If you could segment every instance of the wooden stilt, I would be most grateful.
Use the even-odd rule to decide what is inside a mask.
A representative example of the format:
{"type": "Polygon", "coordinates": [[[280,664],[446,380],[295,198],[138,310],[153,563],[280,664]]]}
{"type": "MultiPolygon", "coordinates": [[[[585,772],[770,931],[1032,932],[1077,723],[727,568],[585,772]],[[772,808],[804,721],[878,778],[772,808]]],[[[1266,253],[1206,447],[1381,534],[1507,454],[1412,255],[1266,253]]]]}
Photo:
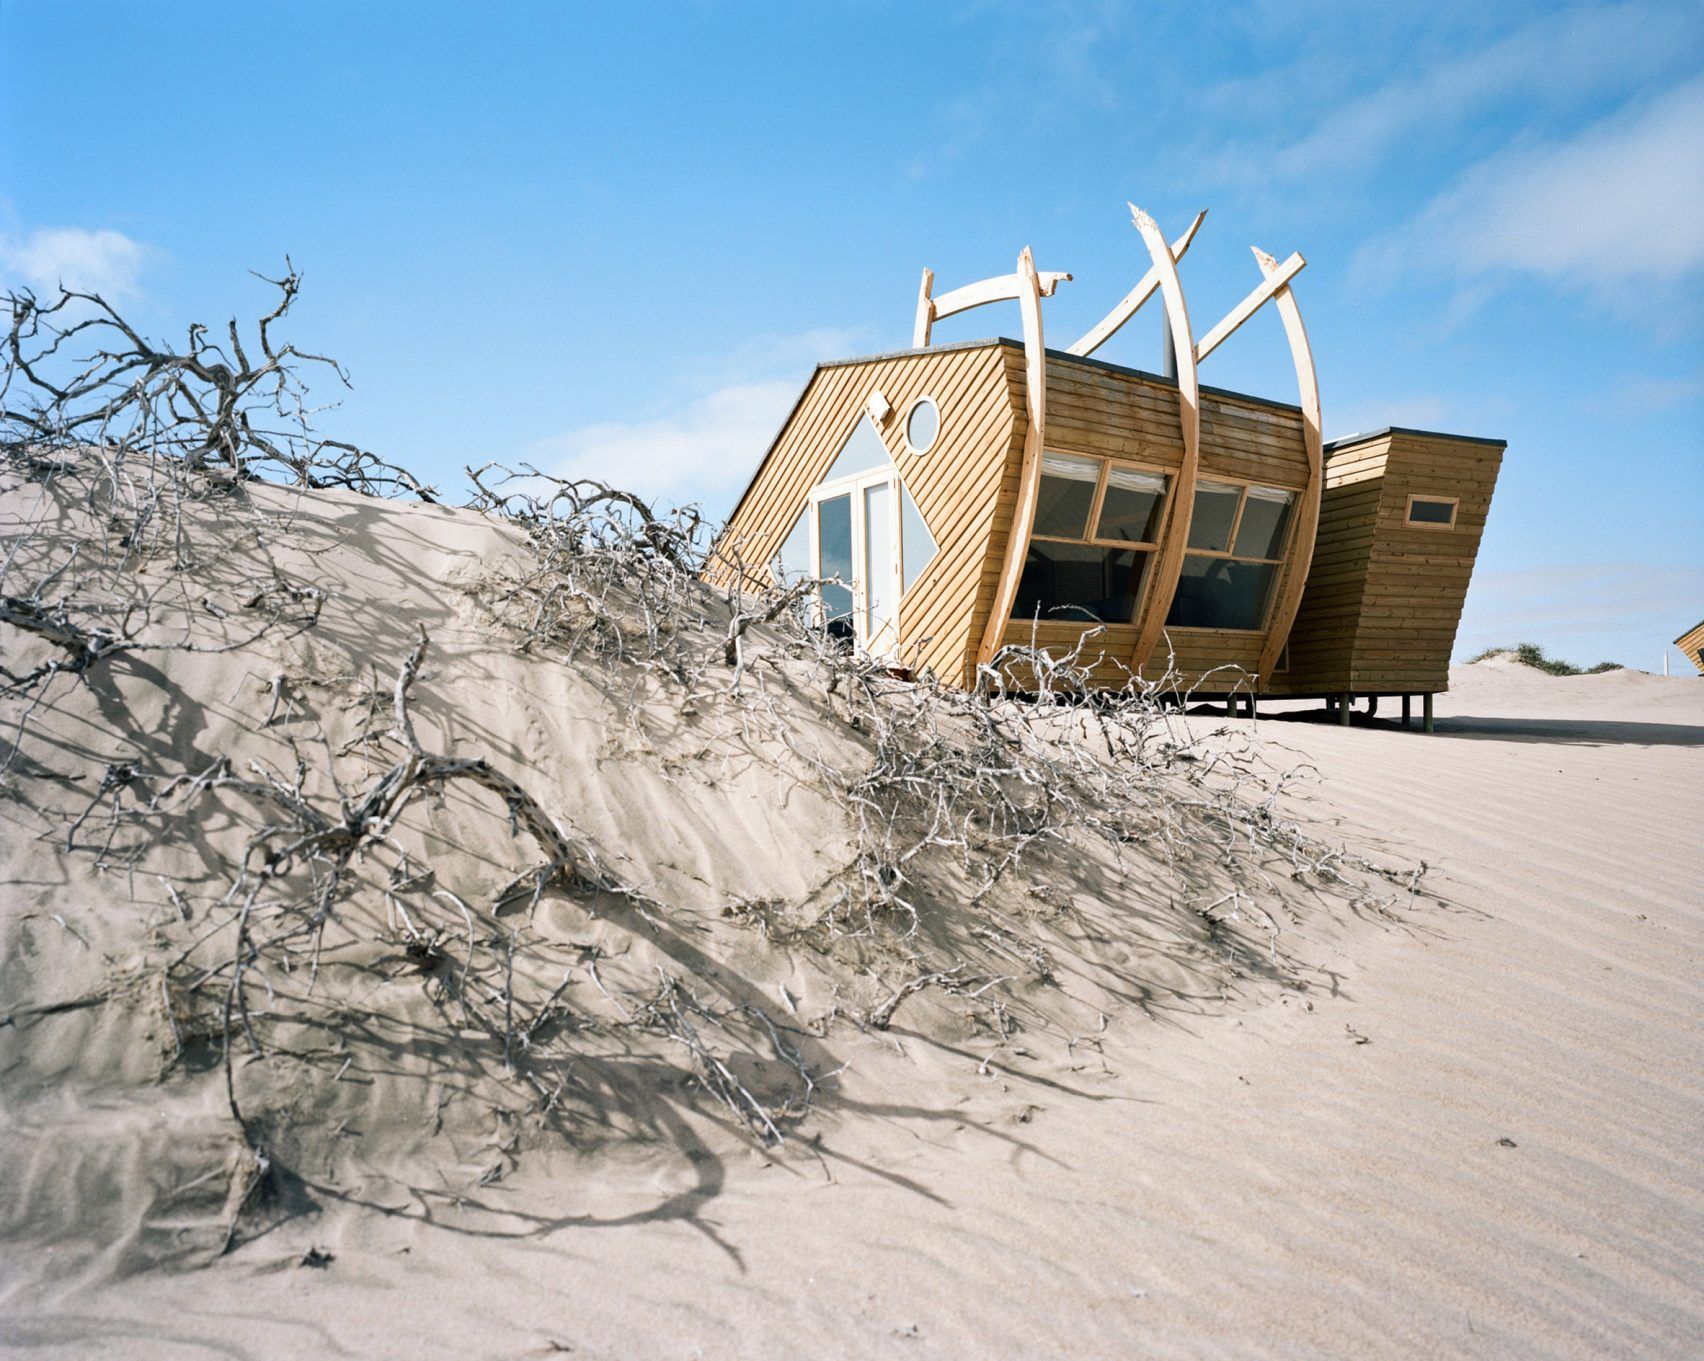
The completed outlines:
{"type": "Polygon", "coordinates": [[[1349,726],[1351,722],[1351,708],[1354,696],[1349,692],[1344,692],[1338,698],[1338,721],[1341,726],[1349,726]]]}
{"type": "Polygon", "coordinates": [[[1404,694],[1402,697],[1401,724],[1405,729],[1409,727],[1411,722],[1411,696],[1404,694]]]}
{"type": "Polygon", "coordinates": [[[1423,695],[1423,732],[1430,733],[1435,732],[1434,723],[1434,710],[1433,705],[1434,697],[1432,693],[1428,692],[1423,695]]]}

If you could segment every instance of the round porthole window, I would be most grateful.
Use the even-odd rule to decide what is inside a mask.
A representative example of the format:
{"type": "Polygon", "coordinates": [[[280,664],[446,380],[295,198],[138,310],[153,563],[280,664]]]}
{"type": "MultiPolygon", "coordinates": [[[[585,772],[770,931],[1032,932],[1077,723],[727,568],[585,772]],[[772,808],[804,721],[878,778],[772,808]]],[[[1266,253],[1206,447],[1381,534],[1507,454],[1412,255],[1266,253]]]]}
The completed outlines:
{"type": "Polygon", "coordinates": [[[917,400],[911,407],[906,420],[906,440],[911,452],[920,455],[926,453],[938,439],[940,423],[939,411],[933,399],[928,396],[917,400]]]}

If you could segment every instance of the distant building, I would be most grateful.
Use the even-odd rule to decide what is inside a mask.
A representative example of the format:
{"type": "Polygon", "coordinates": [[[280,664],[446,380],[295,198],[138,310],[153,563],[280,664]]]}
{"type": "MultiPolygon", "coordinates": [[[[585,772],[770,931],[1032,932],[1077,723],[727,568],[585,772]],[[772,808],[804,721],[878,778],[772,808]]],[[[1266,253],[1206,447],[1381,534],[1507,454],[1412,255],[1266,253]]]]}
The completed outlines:
{"type": "Polygon", "coordinates": [[[1701,622],[1675,640],[1676,645],[1682,653],[1700,672],[1704,674],[1704,621],[1701,622]]]}

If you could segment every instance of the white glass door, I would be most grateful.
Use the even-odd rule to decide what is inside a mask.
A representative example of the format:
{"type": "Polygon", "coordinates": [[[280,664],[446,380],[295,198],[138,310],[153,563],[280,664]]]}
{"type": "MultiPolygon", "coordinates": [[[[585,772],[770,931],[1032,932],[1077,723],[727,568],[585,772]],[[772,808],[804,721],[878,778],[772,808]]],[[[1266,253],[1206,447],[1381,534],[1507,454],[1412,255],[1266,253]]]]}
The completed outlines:
{"type": "Polygon", "coordinates": [[[821,621],[831,634],[847,638],[876,656],[893,651],[898,642],[898,606],[902,588],[898,527],[899,510],[898,479],[890,467],[850,477],[816,488],[810,499],[812,559],[815,574],[826,580],[820,595],[821,621]]]}

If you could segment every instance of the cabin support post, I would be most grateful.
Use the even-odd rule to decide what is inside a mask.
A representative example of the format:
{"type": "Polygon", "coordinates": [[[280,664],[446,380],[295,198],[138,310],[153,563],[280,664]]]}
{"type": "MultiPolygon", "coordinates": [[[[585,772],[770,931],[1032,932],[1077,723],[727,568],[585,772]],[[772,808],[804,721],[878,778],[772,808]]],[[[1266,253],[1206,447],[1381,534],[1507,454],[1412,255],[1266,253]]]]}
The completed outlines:
{"type": "Polygon", "coordinates": [[[1411,725],[1411,696],[1405,693],[1401,698],[1401,726],[1406,729],[1411,725]]]}
{"type": "Polygon", "coordinates": [[[1429,734],[1434,732],[1434,694],[1427,691],[1423,696],[1423,731],[1429,734]]]}
{"type": "Polygon", "coordinates": [[[1344,692],[1338,696],[1337,704],[1339,725],[1344,726],[1350,726],[1352,719],[1351,713],[1353,698],[1352,692],[1344,692]]]}

